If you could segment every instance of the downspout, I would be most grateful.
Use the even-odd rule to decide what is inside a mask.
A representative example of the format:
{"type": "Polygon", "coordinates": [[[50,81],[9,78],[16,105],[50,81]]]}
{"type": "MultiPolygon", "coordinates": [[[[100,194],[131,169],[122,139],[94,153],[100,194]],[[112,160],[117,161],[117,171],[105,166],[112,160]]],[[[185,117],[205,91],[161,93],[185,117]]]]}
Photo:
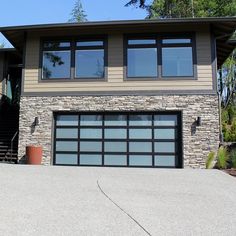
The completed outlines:
{"type": "Polygon", "coordinates": [[[224,140],[223,138],[222,125],[222,121],[221,117],[222,119],[221,113],[222,115],[221,100],[221,95],[219,91],[217,91],[218,97],[218,102],[219,116],[219,130],[220,134],[219,136],[220,142],[221,144],[224,140]]]}

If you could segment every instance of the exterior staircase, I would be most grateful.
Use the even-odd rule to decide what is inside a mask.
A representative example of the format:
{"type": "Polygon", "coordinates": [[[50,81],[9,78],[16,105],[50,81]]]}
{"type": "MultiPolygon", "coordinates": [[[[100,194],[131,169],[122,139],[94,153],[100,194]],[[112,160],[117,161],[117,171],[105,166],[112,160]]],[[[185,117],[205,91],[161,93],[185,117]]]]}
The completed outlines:
{"type": "Polygon", "coordinates": [[[19,113],[17,109],[5,109],[0,111],[0,162],[13,163],[17,163],[18,145],[18,138],[19,118],[19,113]]]}

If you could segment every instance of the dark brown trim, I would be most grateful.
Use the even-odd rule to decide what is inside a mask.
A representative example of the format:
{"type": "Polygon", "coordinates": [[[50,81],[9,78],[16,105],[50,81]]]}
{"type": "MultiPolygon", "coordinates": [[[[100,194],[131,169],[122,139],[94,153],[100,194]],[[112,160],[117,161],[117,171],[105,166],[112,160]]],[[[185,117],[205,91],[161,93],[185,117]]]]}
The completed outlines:
{"type": "Polygon", "coordinates": [[[25,92],[21,95],[26,97],[28,96],[31,97],[37,96],[40,97],[48,97],[53,96],[51,97],[60,96],[116,96],[114,95],[121,96],[148,96],[177,95],[217,95],[216,91],[210,90],[163,90],[143,91],[138,90],[136,91],[90,91],[92,92],[87,91],[83,91],[55,92],[25,92]]]}
{"type": "Polygon", "coordinates": [[[0,27],[0,31],[7,32],[5,31],[18,30],[28,30],[45,29],[58,28],[75,27],[79,27],[100,26],[120,26],[124,25],[155,24],[172,24],[177,23],[175,24],[184,23],[219,23],[217,22],[222,23],[227,22],[232,23],[236,22],[236,17],[201,17],[197,18],[174,18],[158,19],[150,20],[152,19],[138,20],[127,20],[105,21],[93,21],[77,23],[68,23],[48,24],[28,25],[16,26],[0,27]]]}

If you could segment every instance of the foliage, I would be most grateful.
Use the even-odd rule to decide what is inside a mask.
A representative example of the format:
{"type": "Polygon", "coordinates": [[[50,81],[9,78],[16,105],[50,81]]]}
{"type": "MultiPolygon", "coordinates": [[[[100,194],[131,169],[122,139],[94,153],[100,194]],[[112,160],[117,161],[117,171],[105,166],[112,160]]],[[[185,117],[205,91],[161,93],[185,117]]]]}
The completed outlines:
{"type": "Polygon", "coordinates": [[[140,8],[144,8],[147,6],[145,4],[146,0],[131,0],[126,4],[124,5],[126,6],[137,5],[135,6],[139,5],[140,8]]]}
{"type": "Polygon", "coordinates": [[[234,16],[236,12],[236,0],[207,0],[209,1],[203,0],[154,0],[150,3],[146,0],[131,0],[124,6],[134,5],[147,10],[148,14],[148,18],[176,18],[183,17],[205,17],[234,16]]]}
{"type": "Polygon", "coordinates": [[[69,22],[86,22],[87,20],[87,15],[86,15],[84,10],[83,9],[82,4],[80,0],[77,0],[75,4],[73,10],[72,8],[71,17],[69,20],[69,22]]]}
{"type": "Polygon", "coordinates": [[[231,104],[227,107],[222,109],[222,116],[221,114],[222,122],[222,128],[224,139],[224,141],[229,142],[236,142],[236,105],[233,105],[231,104]]]}
{"type": "Polygon", "coordinates": [[[5,47],[5,43],[3,42],[1,43],[0,44],[0,48],[4,48],[5,47]]]}
{"type": "Polygon", "coordinates": [[[211,169],[213,166],[213,162],[215,158],[215,152],[210,152],[208,155],[206,162],[206,169],[211,169]]]}
{"type": "Polygon", "coordinates": [[[191,1],[187,0],[180,0],[182,1],[176,0],[167,1],[165,0],[154,0],[152,4],[149,8],[148,10],[149,14],[148,13],[148,18],[175,18],[188,17],[192,17],[193,15],[191,1]]]}
{"type": "Polygon", "coordinates": [[[229,155],[227,148],[223,146],[221,146],[218,151],[217,156],[217,162],[216,164],[219,169],[226,169],[228,165],[229,155]]]}
{"type": "Polygon", "coordinates": [[[236,78],[236,48],[232,53],[227,59],[220,69],[218,74],[219,82],[219,92],[222,97],[222,103],[223,107],[227,107],[230,103],[235,103],[235,98],[236,78]]]}
{"type": "Polygon", "coordinates": [[[236,149],[233,149],[230,153],[230,158],[232,167],[235,168],[236,168],[236,149]]]}

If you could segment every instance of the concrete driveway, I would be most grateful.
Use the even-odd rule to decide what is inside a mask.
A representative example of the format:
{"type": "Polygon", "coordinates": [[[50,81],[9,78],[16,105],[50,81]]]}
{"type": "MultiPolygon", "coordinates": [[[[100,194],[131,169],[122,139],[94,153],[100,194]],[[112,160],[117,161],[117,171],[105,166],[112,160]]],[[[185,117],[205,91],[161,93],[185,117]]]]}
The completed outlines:
{"type": "Polygon", "coordinates": [[[14,165],[0,164],[0,235],[38,235],[42,236],[49,235],[129,235],[215,235],[235,235],[236,229],[236,179],[216,170],[193,170],[121,168],[54,167],[14,165]]]}

